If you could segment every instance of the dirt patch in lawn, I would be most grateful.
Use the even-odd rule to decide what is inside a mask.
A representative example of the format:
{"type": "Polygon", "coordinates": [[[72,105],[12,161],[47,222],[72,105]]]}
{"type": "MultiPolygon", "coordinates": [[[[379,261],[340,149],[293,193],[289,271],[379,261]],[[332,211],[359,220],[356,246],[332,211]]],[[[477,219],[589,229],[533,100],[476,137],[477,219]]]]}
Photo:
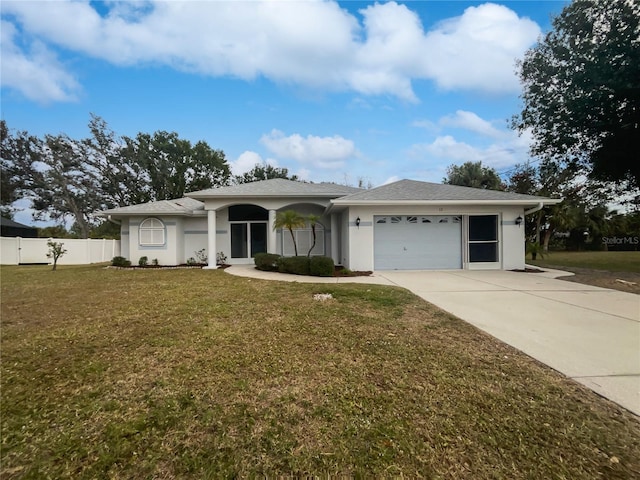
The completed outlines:
{"type": "Polygon", "coordinates": [[[640,273],[632,272],[614,272],[608,271],[574,267],[553,267],[557,269],[572,272],[575,276],[568,276],[558,278],[562,280],[608,288],[630,293],[640,294],[640,273]]]}
{"type": "Polygon", "coordinates": [[[372,275],[373,271],[354,271],[347,269],[342,266],[335,266],[334,277],[349,277],[364,276],[368,276],[372,275]]]}

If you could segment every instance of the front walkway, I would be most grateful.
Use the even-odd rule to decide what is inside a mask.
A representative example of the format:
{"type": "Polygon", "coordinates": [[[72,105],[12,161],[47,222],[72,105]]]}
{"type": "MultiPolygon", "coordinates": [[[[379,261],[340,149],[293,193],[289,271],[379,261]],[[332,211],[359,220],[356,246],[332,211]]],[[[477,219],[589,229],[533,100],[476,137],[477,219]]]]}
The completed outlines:
{"type": "Polygon", "coordinates": [[[555,279],[568,272],[548,270],[544,273],[526,273],[503,271],[380,271],[369,277],[331,278],[308,277],[258,271],[252,266],[230,266],[228,273],[262,279],[316,283],[370,283],[399,286],[407,289],[431,303],[453,314],[579,382],[640,416],[640,296],[613,290],[555,279]]]}

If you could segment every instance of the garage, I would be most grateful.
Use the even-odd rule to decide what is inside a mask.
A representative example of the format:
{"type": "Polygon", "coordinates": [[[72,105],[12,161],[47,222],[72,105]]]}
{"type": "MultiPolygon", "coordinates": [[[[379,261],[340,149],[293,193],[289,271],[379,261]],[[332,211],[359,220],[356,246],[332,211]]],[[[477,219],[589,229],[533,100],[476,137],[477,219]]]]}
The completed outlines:
{"type": "Polygon", "coordinates": [[[435,269],[462,269],[462,216],[422,215],[387,216],[374,216],[374,269],[379,270],[412,270],[435,269]]]}

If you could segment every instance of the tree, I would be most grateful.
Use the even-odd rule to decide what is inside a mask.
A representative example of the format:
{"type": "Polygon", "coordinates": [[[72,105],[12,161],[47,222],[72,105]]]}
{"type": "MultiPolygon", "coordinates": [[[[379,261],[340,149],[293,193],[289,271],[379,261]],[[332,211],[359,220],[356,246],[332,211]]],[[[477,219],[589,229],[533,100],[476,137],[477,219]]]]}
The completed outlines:
{"type": "Polygon", "coordinates": [[[580,167],[595,178],[610,181],[631,181],[631,186],[640,187],[640,164],[637,153],[640,149],[640,33],[640,3],[633,0],[574,0],[553,20],[552,29],[538,44],[528,51],[518,67],[522,90],[523,111],[512,119],[512,127],[522,132],[530,132],[533,136],[532,155],[546,159],[580,167]]]}
{"type": "Polygon", "coordinates": [[[56,220],[61,222],[72,221],[76,232],[80,238],[88,238],[92,226],[97,222],[93,214],[104,206],[101,191],[101,180],[98,174],[87,166],[85,161],[87,153],[83,143],[72,139],[64,135],[46,135],[40,150],[40,169],[32,171],[31,187],[32,201],[32,206],[36,212],[33,217],[56,220]]]}
{"type": "Polygon", "coordinates": [[[306,219],[296,211],[292,210],[284,210],[286,211],[277,212],[273,229],[286,228],[290,232],[294,247],[295,256],[298,256],[297,245],[293,231],[294,229],[306,227],[306,219]]]}
{"type": "Polygon", "coordinates": [[[38,238],[74,238],[72,234],[68,232],[64,225],[57,225],[53,226],[37,228],[38,234],[38,238]]]}
{"type": "Polygon", "coordinates": [[[517,165],[509,180],[507,190],[517,193],[564,199],[561,203],[543,208],[525,219],[525,234],[531,243],[538,245],[544,253],[548,251],[550,242],[555,232],[570,232],[583,222],[588,210],[604,205],[610,196],[610,186],[577,174],[576,170],[557,162],[543,161],[536,167],[529,163],[517,165]]]}
{"type": "Polygon", "coordinates": [[[235,176],[235,181],[240,184],[277,178],[289,179],[297,182],[298,178],[295,174],[290,176],[287,168],[283,168],[275,167],[266,163],[261,164],[257,163],[250,171],[243,173],[245,174],[235,176]]]}
{"type": "Polygon", "coordinates": [[[306,215],[306,220],[309,224],[312,232],[313,242],[308,252],[307,256],[310,257],[312,250],[315,248],[317,239],[316,234],[316,228],[319,221],[321,217],[319,215],[311,214],[306,215]]]}
{"type": "Polygon", "coordinates": [[[447,176],[442,182],[446,184],[494,190],[504,190],[504,186],[497,173],[493,168],[483,166],[481,161],[476,162],[466,162],[462,165],[450,165],[447,169],[447,176]]]}
{"type": "Polygon", "coordinates": [[[101,192],[106,209],[147,202],[151,199],[147,183],[147,177],[141,164],[132,160],[130,156],[125,155],[125,141],[113,131],[101,117],[92,114],[88,127],[92,136],[82,141],[86,147],[87,156],[86,161],[90,168],[98,173],[101,179],[101,192]]]}
{"type": "Polygon", "coordinates": [[[180,139],[176,132],[157,131],[152,135],[140,132],[135,138],[124,137],[125,146],[122,153],[127,164],[133,167],[139,173],[143,190],[141,195],[152,201],[182,198],[185,193],[229,184],[230,170],[223,151],[213,149],[203,140],[192,146],[188,140],[180,139]]]}
{"type": "Polygon", "coordinates": [[[54,272],[57,268],[57,263],[58,259],[64,255],[68,251],[63,248],[64,243],[60,242],[55,242],[52,240],[47,241],[48,251],[46,256],[53,259],[53,265],[52,269],[54,272]]]}
{"type": "Polygon", "coordinates": [[[5,121],[1,119],[0,124],[1,150],[0,157],[0,212],[4,217],[12,218],[14,211],[13,203],[26,195],[32,186],[30,180],[33,176],[34,166],[39,157],[39,140],[25,131],[14,132],[10,131],[5,121]]]}
{"type": "Polygon", "coordinates": [[[116,229],[107,225],[100,228],[100,222],[93,215],[96,211],[155,200],[182,198],[186,192],[229,184],[231,176],[229,166],[222,151],[213,149],[203,140],[195,144],[180,138],[177,133],[160,131],[153,134],[140,133],[134,138],[120,137],[111,130],[103,119],[92,114],[89,124],[91,137],[78,141],[65,135],[46,135],[43,141],[24,132],[12,133],[3,120],[0,125],[2,137],[2,213],[11,215],[13,202],[20,198],[28,198],[35,212],[33,217],[57,220],[64,224],[72,223],[72,233],[86,239],[93,230],[116,235],[116,229]]]}

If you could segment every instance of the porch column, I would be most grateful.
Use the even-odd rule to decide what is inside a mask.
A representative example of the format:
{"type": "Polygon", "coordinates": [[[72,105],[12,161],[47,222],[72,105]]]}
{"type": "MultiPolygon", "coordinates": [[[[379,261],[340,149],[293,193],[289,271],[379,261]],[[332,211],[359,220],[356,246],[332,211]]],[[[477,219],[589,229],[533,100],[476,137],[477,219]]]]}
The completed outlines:
{"type": "Polygon", "coordinates": [[[267,252],[273,254],[277,253],[277,236],[275,231],[274,226],[276,219],[276,210],[269,210],[268,223],[267,246],[267,252]]]}
{"type": "Polygon", "coordinates": [[[340,258],[340,250],[338,230],[338,226],[339,222],[336,214],[332,213],[330,217],[331,229],[331,257],[336,265],[341,263],[340,258]]]}
{"type": "Polygon", "coordinates": [[[207,210],[208,220],[208,231],[208,266],[204,267],[206,269],[217,269],[216,256],[217,252],[216,247],[216,210],[207,210]]]}

